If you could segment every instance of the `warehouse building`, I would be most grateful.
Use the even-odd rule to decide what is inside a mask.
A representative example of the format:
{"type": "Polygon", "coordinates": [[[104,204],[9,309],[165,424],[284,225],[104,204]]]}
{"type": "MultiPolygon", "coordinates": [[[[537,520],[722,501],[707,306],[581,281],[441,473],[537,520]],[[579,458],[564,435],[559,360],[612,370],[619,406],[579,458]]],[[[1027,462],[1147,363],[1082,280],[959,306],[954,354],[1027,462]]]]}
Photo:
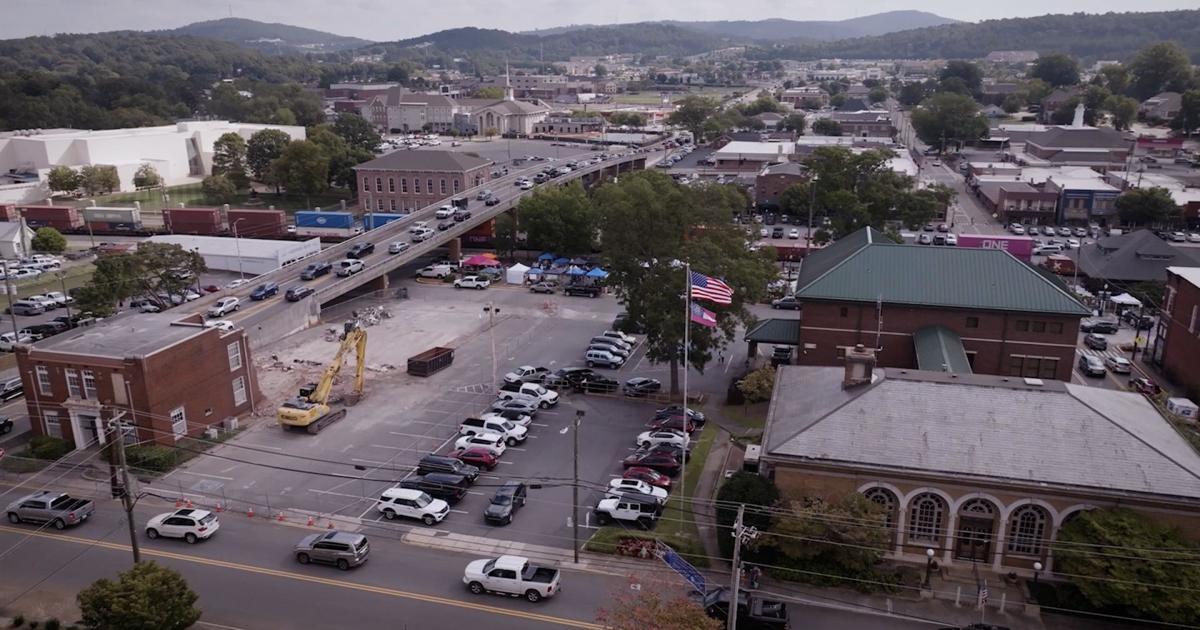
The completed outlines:
{"type": "Polygon", "coordinates": [[[269,272],[290,263],[320,253],[321,245],[319,237],[301,241],[286,241],[174,234],[176,235],[158,235],[148,238],[149,242],[179,245],[186,250],[199,252],[209,270],[231,271],[253,276],[269,272]]]}

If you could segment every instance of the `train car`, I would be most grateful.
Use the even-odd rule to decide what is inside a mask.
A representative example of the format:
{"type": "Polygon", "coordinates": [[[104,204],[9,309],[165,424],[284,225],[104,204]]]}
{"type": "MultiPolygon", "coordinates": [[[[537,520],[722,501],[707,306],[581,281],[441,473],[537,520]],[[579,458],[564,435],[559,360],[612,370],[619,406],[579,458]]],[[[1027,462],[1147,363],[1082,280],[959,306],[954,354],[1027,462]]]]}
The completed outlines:
{"type": "Polygon", "coordinates": [[[352,212],[344,211],[298,211],[294,216],[296,229],[295,233],[297,237],[304,238],[318,237],[324,240],[333,241],[346,239],[362,233],[362,227],[358,225],[352,212]]]}
{"type": "Polygon", "coordinates": [[[24,217],[28,226],[34,229],[42,227],[52,227],[64,233],[72,233],[81,231],[84,227],[84,219],[77,208],[66,206],[31,205],[17,207],[20,216],[24,217]]]}
{"type": "Polygon", "coordinates": [[[168,233],[179,234],[189,234],[211,236],[219,236],[228,233],[220,208],[198,208],[181,207],[177,208],[164,208],[163,213],[164,228],[168,233]]]}
{"type": "Polygon", "coordinates": [[[405,214],[383,213],[369,213],[364,216],[364,228],[367,230],[373,230],[392,222],[404,219],[411,215],[405,214]]]}
{"type": "Polygon", "coordinates": [[[225,223],[230,233],[236,232],[239,237],[277,239],[289,237],[287,215],[283,210],[269,209],[227,209],[225,223]]]}
{"type": "Polygon", "coordinates": [[[128,207],[104,207],[95,206],[82,209],[83,220],[93,233],[144,233],[141,215],[141,210],[140,206],[128,207]]]}

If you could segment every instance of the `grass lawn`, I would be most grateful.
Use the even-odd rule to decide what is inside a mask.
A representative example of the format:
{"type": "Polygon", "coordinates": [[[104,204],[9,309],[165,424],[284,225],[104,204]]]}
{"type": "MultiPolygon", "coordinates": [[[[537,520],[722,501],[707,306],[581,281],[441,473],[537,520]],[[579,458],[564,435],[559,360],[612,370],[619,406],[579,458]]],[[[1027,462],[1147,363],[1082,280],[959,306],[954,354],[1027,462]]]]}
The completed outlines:
{"type": "MultiPolygon", "coordinates": [[[[270,206],[287,211],[303,210],[318,207],[325,209],[336,208],[341,200],[352,201],[351,191],[331,191],[323,194],[312,196],[310,206],[303,196],[277,195],[270,193],[260,193],[254,198],[248,192],[240,195],[229,205],[234,208],[266,208],[270,206]]],[[[153,216],[159,214],[164,206],[164,190],[152,189],[134,192],[118,193],[96,197],[94,201],[101,206],[128,206],[136,201],[141,203],[142,209],[153,216]]],[[[165,188],[167,199],[165,205],[177,208],[181,203],[189,207],[213,207],[221,205],[208,201],[198,183],[165,188]]],[[[85,199],[78,203],[79,207],[85,207],[90,200],[85,199]]]]}
{"type": "Polygon", "coordinates": [[[674,483],[674,490],[654,531],[644,532],[619,525],[600,528],[584,545],[584,550],[613,554],[617,543],[623,538],[653,539],[666,543],[697,567],[708,567],[709,563],[695,521],[695,505],[689,501],[685,503],[678,493],[679,484],[683,482],[688,499],[694,496],[705,462],[715,440],[718,430],[710,429],[703,433],[697,442],[688,461],[686,469],[674,483]]]}
{"type": "Polygon", "coordinates": [[[25,282],[20,281],[16,282],[17,295],[22,296],[34,295],[52,291],[64,291],[63,286],[64,280],[67,292],[71,289],[86,285],[93,275],[95,268],[93,263],[88,263],[70,267],[63,271],[65,278],[61,281],[54,272],[44,273],[38,277],[25,282]]]}
{"type": "Polygon", "coordinates": [[[721,415],[737,423],[737,427],[725,427],[729,429],[741,428],[741,432],[733,436],[738,439],[748,439],[760,437],[764,429],[769,406],[769,402],[761,402],[748,405],[722,405],[716,408],[721,415]]]}

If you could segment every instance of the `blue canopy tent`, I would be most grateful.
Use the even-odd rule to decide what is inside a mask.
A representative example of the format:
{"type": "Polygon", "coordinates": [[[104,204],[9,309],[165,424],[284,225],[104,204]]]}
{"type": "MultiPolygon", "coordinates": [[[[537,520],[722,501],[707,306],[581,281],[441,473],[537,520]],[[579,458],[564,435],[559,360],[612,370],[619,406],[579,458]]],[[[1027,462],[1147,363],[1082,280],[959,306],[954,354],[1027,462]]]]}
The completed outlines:
{"type": "Polygon", "coordinates": [[[566,271],[566,275],[575,277],[582,276],[586,275],[587,272],[581,268],[576,266],[572,266],[566,271]]]}
{"type": "Polygon", "coordinates": [[[567,271],[566,267],[556,266],[544,271],[545,275],[564,275],[567,271]]]}
{"type": "Polygon", "coordinates": [[[530,268],[526,273],[527,276],[539,276],[543,274],[543,270],[535,267],[536,268],[530,268]]]}
{"type": "Polygon", "coordinates": [[[570,259],[563,257],[555,259],[551,264],[555,267],[564,267],[570,264],[570,259]]]}
{"type": "Polygon", "coordinates": [[[587,259],[580,257],[576,257],[569,261],[571,265],[586,266],[591,263],[587,259]]]}
{"type": "Polygon", "coordinates": [[[586,276],[591,278],[600,279],[604,279],[609,275],[609,273],[598,267],[594,268],[587,272],[586,276]]]}
{"type": "Polygon", "coordinates": [[[555,259],[555,255],[549,252],[545,252],[538,257],[537,261],[551,261],[555,259]]]}

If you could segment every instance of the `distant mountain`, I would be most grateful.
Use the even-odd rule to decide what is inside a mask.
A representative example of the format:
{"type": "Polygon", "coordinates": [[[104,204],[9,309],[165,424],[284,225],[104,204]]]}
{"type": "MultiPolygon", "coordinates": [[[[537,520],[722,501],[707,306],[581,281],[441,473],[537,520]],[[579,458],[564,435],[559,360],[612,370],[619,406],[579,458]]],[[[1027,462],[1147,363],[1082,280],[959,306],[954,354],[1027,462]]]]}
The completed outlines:
{"type": "Polygon", "coordinates": [[[189,35],[234,43],[265,52],[280,53],[309,52],[335,52],[363,47],[372,43],[368,40],[338,35],[317,30],[276,23],[267,23],[241,18],[225,18],[194,23],[162,33],[166,34],[189,35]]]}
{"type": "Polygon", "coordinates": [[[897,32],[884,35],[825,42],[763,47],[751,52],[752,56],[762,59],[815,59],[829,57],[860,59],[915,58],[979,58],[998,50],[1034,50],[1045,53],[1062,52],[1090,61],[1101,59],[1128,60],[1141,48],[1158,41],[1167,40],[1176,41],[1188,50],[1194,63],[1200,59],[1200,10],[1146,13],[1066,14],[942,25],[897,32]]]}
{"type": "MultiPolygon", "coordinates": [[[[837,21],[800,21],[776,18],[753,21],[672,21],[652,22],[648,24],[665,24],[742,41],[753,40],[786,41],[791,40],[815,40],[822,41],[881,35],[904,30],[958,23],[958,21],[927,12],[912,10],[900,10],[837,21]]],[[[570,25],[530,31],[521,34],[546,36],[602,27],[597,25],[570,25]]]]}
{"type": "Polygon", "coordinates": [[[509,59],[515,62],[527,62],[543,58],[548,62],[565,60],[572,56],[586,56],[625,53],[674,56],[698,54],[730,45],[728,38],[713,34],[702,33],[672,25],[655,23],[638,23],[610,26],[595,26],[548,34],[514,33],[495,29],[460,28],[441,31],[415,38],[394,42],[375,44],[371,48],[384,48],[389,57],[415,57],[426,58],[440,56],[486,58],[491,57],[490,61],[509,59]]]}

